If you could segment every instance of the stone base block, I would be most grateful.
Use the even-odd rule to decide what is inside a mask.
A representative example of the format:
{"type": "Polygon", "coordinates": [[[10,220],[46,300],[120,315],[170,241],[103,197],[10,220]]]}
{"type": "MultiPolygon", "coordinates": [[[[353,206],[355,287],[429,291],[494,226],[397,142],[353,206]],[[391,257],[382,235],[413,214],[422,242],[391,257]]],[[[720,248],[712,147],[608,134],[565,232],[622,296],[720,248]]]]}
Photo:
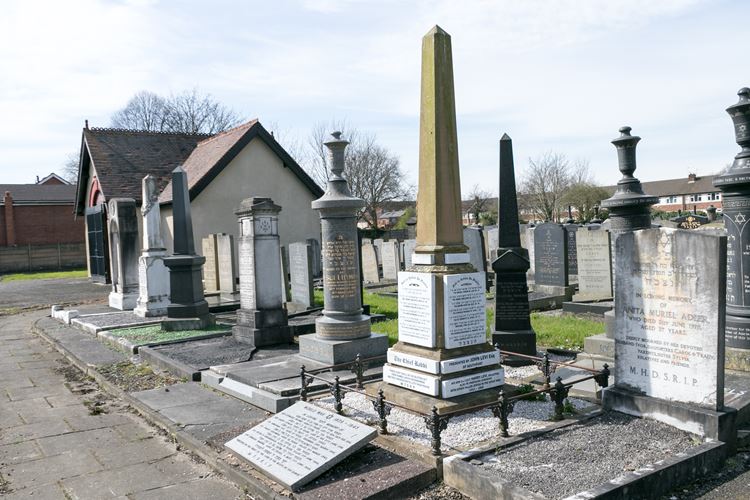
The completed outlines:
{"type": "Polygon", "coordinates": [[[157,300],[144,303],[139,301],[133,311],[138,317],[147,317],[166,316],[169,303],[168,300],[162,301],[157,300]]]}
{"type": "Polygon", "coordinates": [[[205,299],[198,302],[190,304],[180,304],[170,303],[167,309],[167,315],[169,318],[182,319],[187,319],[201,317],[209,313],[209,309],[207,301],[205,299]]]}
{"type": "Polygon", "coordinates": [[[430,415],[433,406],[437,408],[439,414],[449,413],[463,410],[463,409],[497,400],[500,386],[447,399],[438,398],[386,383],[382,382],[365,385],[366,393],[373,397],[377,397],[379,389],[383,390],[386,401],[397,404],[424,415],[430,415]]]}
{"type": "Polygon", "coordinates": [[[602,405],[604,409],[617,411],[638,417],[656,420],[688,432],[727,443],[730,453],[734,453],[737,431],[736,421],[737,411],[729,407],[722,411],[716,411],[692,404],[664,400],[643,395],[619,387],[613,386],[603,390],[602,405]]]}
{"type": "Polygon", "coordinates": [[[605,302],[607,301],[599,302],[590,302],[576,301],[577,296],[573,296],[573,301],[567,301],[562,304],[563,311],[575,314],[589,314],[602,316],[607,312],[613,309],[614,305],[613,301],[605,302]]]}
{"type": "MultiPolygon", "coordinates": [[[[536,333],[532,330],[526,330],[524,331],[495,331],[492,335],[492,341],[493,345],[498,345],[501,350],[513,352],[526,355],[537,356],[536,341],[536,333]]],[[[504,363],[510,366],[524,366],[533,364],[533,361],[517,357],[509,356],[505,355],[504,363]]]]}
{"type": "Polygon", "coordinates": [[[253,309],[237,309],[237,324],[246,326],[252,328],[262,329],[263,328],[285,326],[288,324],[288,314],[286,310],[282,308],[276,309],[265,309],[261,310],[253,309]]]}
{"type": "Polygon", "coordinates": [[[359,353],[362,359],[380,356],[385,356],[389,346],[387,335],[372,333],[368,337],[351,340],[323,340],[315,334],[299,336],[300,356],[324,363],[334,365],[353,361],[359,353]]]}
{"type": "Polygon", "coordinates": [[[566,301],[571,301],[576,289],[575,285],[563,286],[558,286],[546,285],[534,284],[534,291],[540,293],[551,296],[564,296],[566,301]]]}
{"type": "Polygon", "coordinates": [[[588,354],[595,356],[606,358],[610,360],[614,360],[615,352],[615,343],[614,339],[607,336],[605,333],[591,336],[584,338],[584,351],[588,354]]]}
{"type": "Polygon", "coordinates": [[[323,316],[316,319],[315,323],[316,327],[316,333],[320,338],[328,340],[354,340],[360,338],[365,338],[370,332],[371,325],[369,316],[359,315],[353,315],[344,317],[340,319],[327,316],[323,316]]]}
{"type": "Polygon", "coordinates": [[[259,328],[255,328],[251,326],[238,324],[232,328],[233,337],[239,341],[251,344],[257,347],[262,347],[283,344],[289,344],[293,343],[293,328],[288,325],[259,328]]]}
{"type": "Polygon", "coordinates": [[[131,310],[135,308],[137,302],[138,294],[134,292],[130,293],[112,292],[109,295],[109,306],[115,309],[122,310],[131,310]]]}
{"type": "Polygon", "coordinates": [[[725,369],[739,371],[750,372],[750,349],[746,349],[727,347],[725,349],[725,369]]]}
{"type": "Polygon", "coordinates": [[[215,325],[215,318],[213,314],[207,314],[203,316],[194,318],[169,318],[161,322],[161,326],[163,330],[168,331],[195,330],[205,329],[215,325]]]}
{"type": "Polygon", "coordinates": [[[615,313],[614,309],[604,313],[605,327],[605,333],[608,338],[614,339],[615,337],[616,324],[615,313]]]}

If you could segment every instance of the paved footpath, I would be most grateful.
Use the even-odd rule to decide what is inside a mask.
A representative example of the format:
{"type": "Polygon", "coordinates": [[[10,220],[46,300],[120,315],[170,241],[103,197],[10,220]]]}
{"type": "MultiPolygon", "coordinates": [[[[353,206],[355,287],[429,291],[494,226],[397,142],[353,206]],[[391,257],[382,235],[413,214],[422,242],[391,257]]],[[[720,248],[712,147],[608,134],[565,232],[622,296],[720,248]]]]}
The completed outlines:
{"type": "Polygon", "coordinates": [[[115,498],[135,500],[144,499],[232,499],[247,498],[239,489],[206,466],[193,460],[135,414],[99,390],[95,383],[83,380],[78,372],[44,341],[30,332],[33,321],[45,315],[46,310],[0,318],[0,497],[10,499],[96,499],[115,498]]]}

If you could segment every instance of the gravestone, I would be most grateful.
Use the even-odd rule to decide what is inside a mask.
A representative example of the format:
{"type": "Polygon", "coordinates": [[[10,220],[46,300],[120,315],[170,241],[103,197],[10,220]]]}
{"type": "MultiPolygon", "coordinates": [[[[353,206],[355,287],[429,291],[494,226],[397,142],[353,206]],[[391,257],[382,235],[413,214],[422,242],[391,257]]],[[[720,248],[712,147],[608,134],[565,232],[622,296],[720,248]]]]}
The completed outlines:
{"type": "Polygon", "coordinates": [[[206,260],[203,268],[204,290],[208,293],[214,293],[219,291],[219,273],[217,253],[217,234],[210,234],[201,240],[202,246],[202,254],[206,260]]]}
{"type": "Polygon", "coordinates": [[[314,278],[318,278],[322,276],[322,263],[321,244],[316,238],[310,238],[305,241],[310,245],[312,254],[312,270],[314,278]]]}
{"type": "MultiPolygon", "coordinates": [[[[521,227],[518,222],[518,212],[512,144],[511,138],[505,133],[500,141],[499,166],[498,212],[499,216],[498,226],[499,234],[497,258],[493,259],[492,268],[495,273],[495,315],[492,341],[503,350],[528,355],[536,355],[536,336],[530,322],[530,310],[528,296],[527,273],[529,266],[529,259],[527,250],[521,246],[521,227]]],[[[516,355],[507,359],[505,364],[520,365],[529,363],[516,355]]]]}
{"type": "Polygon", "coordinates": [[[282,209],[269,198],[261,197],[251,197],[242,201],[235,213],[238,218],[240,233],[240,307],[237,311],[237,323],[232,330],[234,338],[241,342],[248,343],[258,347],[291,343],[293,339],[292,329],[288,325],[287,312],[283,307],[281,288],[277,285],[281,280],[280,247],[278,229],[278,214],[282,209]]]}
{"type": "Polygon", "coordinates": [[[131,310],[135,308],[139,293],[138,242],[138,226],[135,200],[124,198],[116,198],[109,201],[108,206],[108,223],[112,290],[109,296],[109,307],[121,310],[131,310]]]}
{"type": "Polygon", "coordinates": [[[569,285],[567,235],[561,225],[547,222],[536,226],[534,232],[535,276],[535,284],[562,287],[569,285]]]}
{"type": "Polygon", "coordinates": [[[142,205],[141,209],[143,232],[142,252],[139,258],[139,295],[134,312],[137,316],[144,317],[162,316],[166,315],[169,302],[169,276],[163,260],[166,256],[166,250],[163,243],[160,228],[161,219],[158,199],[159,193],[154,176],[148,175],[142,179],[142,205]]]}
{"type": "Polygon", "coordinates": [[[487,258],[485,251],[483,232],[481,227],[465,227],[463,230],[463,237],[464,245],[468,247],[469,251],[470,262],[477,270],[485,272],[486,268],[487,258]]]}
{"type": "Polygon", "coordinates": [[[573,296],[573,301],[592,301],[611,300],[613,295],[611,245],[610,231],[602,230],[597,227],[586,226],[578,231],[576,242],[577,248],[578,282],[579,292],[573,296]]]}
{"type": "Polygon", "coordinates": [[[280,249],[281,277],[281,281],[280,285],[282,290],[282,300],[285,302],[292,302],[291,294],[289,276],[289,259],[287,250],[283,245],[280,249]]]}
{"type": "Polygon", "coordinates": [[[397,280],[398,274],[400,270],[400,261],[398,253],[397,241],[391,240],[382,242],[381,247],[382,272],[384,280],[397,280]]]}
{"type": "Polygon", "coordinates": [[[298,242],[289,245],[290,275],[292,302],[296,303],[305,308],[310,308],[314,305],[313,282],[313,255],[311,246],[308,243],[298,242]]]}
{"type": "Polygon", "coordinates": [[[375,246],[371,244],[364,244],[361,246],[362,264],[362,269],[363,279],[365,283],[372,283],[376,284],[380,282],[375,246]]]}
{"type": "Polygon", "coordinates": [[[495,259],[497,251],[499,245],[498,241],[499,235],[497,226],[489,226],[485,228],[486,240],[487,254],[490,260],[495,259]]]}
{"type": "Polygon", "coordinates": [[[224,445],[232,451],[249,462],[254,467],[293,491],[297,490],[337,464],[375,438],[378,432],[373,428],[346,417],[328,411],[305,402],[299,401],[292,406],[269,418],[224,445]]]}
{"type": "Polygon", "coordinates": [[[569,280],[571,277],[575,280],[578,273],[576,237],[579,227],[577,224],[570,223],[563,226],[566,232],[567,239],[568,259],[568,268],[569,280]]]}
{"type": "Polygon", "coordinates": [[[170,302],[167,312],[168,319],[162,322],[162,329],[169,330],[202,329],[214,323],[214,318],[209,312],[208,304],[204,297],[201,280],[202,268],[205,258],[195,254],[192,220],[187,175],[180,165],[172,171],[173,201],[173,230],[174,234],[173,245],[174,251],[173,255],[164,259],[164,263],[169,270],[170,284],[170,302]]]}
{"type": "Polygon", "coordinates": [[[535,226],[531,225],[525,229],[526,239],[528,247],[524,247],[528,250],[529,262],[529,269],[527,272],[527,282],[535,281],[535,251],[534,238],[535,226]]]}
{"type": "Polygon", "coordinates": [[[221,233],[216,235],[217,241],[217,264],[219,272],[219,288],[222,298],[226,300],[236,300],[237,290],[237,271],[235,265],[235,257],[234,236],[229,234],[221,233]]]}
{"type": "Polygon", "coordinates": [[[706,232],[691,232],[674,229],[659,228],[620,234],[616,245],[618,272],[620,279],[616,280],[615,387],[605,390],[603,404],[605,408],[656,419],[698,434],[711,434],[711,426],[706,421],[712,419],[712,413],[723,409],[724,385],[724,340],[726,273],[726,237],[706,232]]]}
{"type": "Polygon", "coordinates": [[[379,238],[373,240],[373,245],[375,248],[375,252],[378,266],[382,266],[382,257],[381,248],[384,241],[383,239],[379,238]]]}
{"type": "Polygon", "coordinates": [[[409,270],[410,267],[412,267],[412,259],[415,247],[416,247],[416,240],[412,239],[403,241],[404,268],[405,270],[409,270]]]}
{"type": "MultiPolygon", "coordinates": [[[[347,181],[343,176],[345,148],[349,143],[341,137],[341,132],[334,132],[324,145],[328,148],[331,170],[325,194],[310,205],[319,212],[321,220],[323,267],[323,283],[324,303],[323,316],[315,319],[315,334],[299,336],[299,353],[302,357],[332,365],[351,362],[359,355],[365,359],[384,355],[388,347],[388,336],[371,333],[370,316],[363,314],[358,246],[360,248],[357,226],[357,212],[365,206],[364,201],[352,196],[347,181]]],[[[392,242],[394,262],[398,263],[396,248],[392,242]]]]}
{"type": "Polygon", "coordinates": [[[714,177],[713,184],[722,191],[723,216],[724,226],[728,236],[727,261],[727,302],[726,339],[728,367],[739,370],[750,371],[750,272],[750,256],[747,251],[750,246],[750,231],[747,224],[750,219],[750,153],[750,89],[744,87],[738,91],[739,101],[725,110],[733,120],[735,140],[742,149],[734,158],[732,165],[722,174],[714,177]]]}
{"type": "Polygon", "coordinates": [[[497,388],[504,384],[504,373],[499,361],[499,353],[486,341],[485,273],[470,264],[468,250],[463,242],[460,184],[450,35],[436,25],[422,40],[422,78],[421,89],[419,184],[417,204],[417,243],[410,271],[399,272],[398,287],[399,317],[399,340],[388,352],[388,363],[383,368],[383,384],[369,384],[366,391],[374,396],[381,387],[387,401],[427,415],[434,406],[438,412],[456,411],[497,397],[497,388]]]}

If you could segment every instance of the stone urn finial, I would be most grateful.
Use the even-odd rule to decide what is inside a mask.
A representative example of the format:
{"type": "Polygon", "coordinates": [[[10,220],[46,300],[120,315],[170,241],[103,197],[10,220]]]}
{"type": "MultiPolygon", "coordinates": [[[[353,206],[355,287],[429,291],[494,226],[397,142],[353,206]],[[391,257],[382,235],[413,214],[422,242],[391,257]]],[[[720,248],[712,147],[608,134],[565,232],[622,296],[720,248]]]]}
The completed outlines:
{"type": "Polygon", "coordinates": [[[618,155],[618,165],[620,172],[624,175],[623,180],[628,180],[633,179],[633,174],[636,169],[636,145],[642,139],[638,136],[632,136],[631,133],[632,128],[628,126],[624,126],[619,129],[621,135],[617,138],[611,141],[616,147],[618,155]]]}
{"type": "Polygon", "coordinates": [[[323,144],[329,149],[330,168],[332,176],[330,180],[343,180],[342,174],[345,167],[345,150],[349,142],[342,138],[342,132],[338,131],[333,131],[330,139],[323,144]]]}

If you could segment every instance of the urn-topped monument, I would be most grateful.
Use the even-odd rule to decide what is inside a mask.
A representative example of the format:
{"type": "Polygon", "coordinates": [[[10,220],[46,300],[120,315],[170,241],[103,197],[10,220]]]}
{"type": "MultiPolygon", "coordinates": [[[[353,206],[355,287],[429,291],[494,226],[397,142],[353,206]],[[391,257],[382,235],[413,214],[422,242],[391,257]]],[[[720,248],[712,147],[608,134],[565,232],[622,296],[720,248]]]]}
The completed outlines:
{"type": "MultiPolygon", "coordinates": [[[[497,388],[504,383],[503,370],[499,362],[499,353],[486,340],[485,275],[472,265],[463,238],[457,135],[450,35],[436,25],[423,39],[420,128],[419,185],[417,204],[417,241],[412,260],[412,266],[398,275],[399,341],[388,352],[388,363],[384,367],[384,382],[382,386],[386,399],[422,413],[428,413],[435,406],[440,413],[448,408],[457,409],[497,398],[497,388]]],[[[367,391],[376,391],[380,388],[373,384],[367,391]]]]}
{"type": "Polygon", "coordinates": [[[324,294],[323,316],[315,320],[316,334],[299,336],[300,356],[331,364],[338,364],[353,361],[358,354],[363,358],[382,356],[388,348],[388,336],[371,333],[370,317],[363,314],[362,303],[358,241],[356,222],[357,212],[366,205],[364,201],[352,195],[343,173],[345,162],[345,148],[349,144],[337,130],[325,144],[329,151],[331,171],[325,194],[320,198],[312,202],[312,208],[320,212],[322,237],[322,259],[324,294]]]}
{"type": "Polygon", "coordinates": [[[741,148],[730,167],[722,174],[714,177],[713,184],[722,191],[723,218],[728,237],[727,246],[727,281],[726,285],[727,297],[725,334],[727,351],[727,368],[750,371],[750,276],[747,271],[750,261],[745,251],[750,245],[750,232],[746,228],[750,215],[750,88],[743,88],[738,91],[739,101],[726,110],[733,122],[736,142],[741,148]]]}

